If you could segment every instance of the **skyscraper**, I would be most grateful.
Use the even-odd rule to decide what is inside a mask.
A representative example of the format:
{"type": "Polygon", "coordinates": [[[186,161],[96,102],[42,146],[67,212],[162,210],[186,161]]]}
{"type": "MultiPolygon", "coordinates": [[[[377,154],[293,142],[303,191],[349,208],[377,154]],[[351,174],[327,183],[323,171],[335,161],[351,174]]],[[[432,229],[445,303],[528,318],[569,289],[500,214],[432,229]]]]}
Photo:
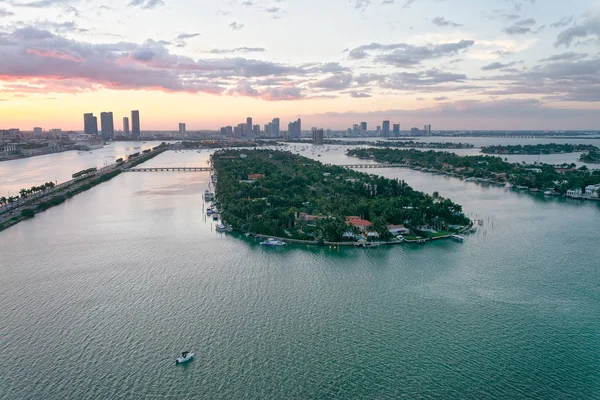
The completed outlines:
{"type": "Polygon", "coordinates": [[[296,139],[301,138],[301,120],[300,118],[297,120],[289,123],[288,126],[288,137],[296,139]]]}
{"type": "Polygon", "coordinates": [[[389,120],[385,120],[383,121],[382,130],[382,136],[385,137],[389,137],[390,129],[390,122],[389,120]]]}
{"type": "Polygon", "coordinates": [[[184,123],[179,123],[179,133],[182,137],[183,136],[186,134],[186,124],[184,123]]]}
{"type": "Polygon", "coordinates": [[[100,116],[101,118],[101,126],[102,136],[104,140],[109,140],[114,139],[114,129],[113,112],[102,112],[100,116]]]}
{"type": "Polygon", "coordinates": [[[257,124],[253,126],[253,134],[258,137],[258,135],[259,137],[261,133],[260,130],[260,125],[257,124]]]}
{"type": "Polygon", "coordinates": [[[140,117],[138,109],[131,112],[132,132],[132,134],[135,139],[139,138],[141,133],[140,128],[140,117]]]}
{"type": "Polygon", "coordinates": [[[367,127],[367,122],[361,122],[360,125],[361,130],[364,132],[368,130],[367,127]]]}
{"type": "Polygon", "coordinates": [[[92,135],[97,135],[98,133],[98,129],[97,118],[92,114],[94,113],[87,113],[85,114],[84,115],[84,130],[85,134],[92,135]]]}
{"type": "Polygon", "coordinates": [[[323,144],[324,140],[323,141],[324,135],[324,130],[322,129],[312,128],[312,132],[313,144],[318,144],[316,145],[323,144]]]}
{"type": "Polygon", "coordinates": [[[396,135],[396,137],[400,135],[400,124],[393,124],[393,133],[395,137],[396,135]]]}
{"type": "Polygon", "coordinates": [[[249,130],[253,130],[253,121],[252,117],[247,117],[246,122],[247,126],[248,124],[249,130]]]}
{"type": "Polygon", "coordinates": [[[123,117],[123,132],[124,136],[128,137],[130,133],[129,120],[129,118],[127,117],[123,117]]]}
{"type": "Polygon", "coordinates": [[[272,135],[270,136],[275,137],[280,137],[280,119],[278,118],[274,118],[272,121],[271,131],[272,135]]]}

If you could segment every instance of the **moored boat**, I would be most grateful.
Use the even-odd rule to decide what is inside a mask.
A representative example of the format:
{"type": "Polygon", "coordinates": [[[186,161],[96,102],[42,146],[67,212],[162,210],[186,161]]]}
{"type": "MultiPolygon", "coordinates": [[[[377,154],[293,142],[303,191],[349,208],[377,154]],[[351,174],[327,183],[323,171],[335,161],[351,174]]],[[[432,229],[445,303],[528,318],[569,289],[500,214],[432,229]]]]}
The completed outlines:
{"type": "Polygon", "coordinates": [[[267,246],[284,246],[286,243],[283,241],[278,239],[272,238],[268,238],[267,240],[260,242],[260,245],[267,246]]]}
{"type": "Polygon", "coordinates": [[[455,234],[451,236],[452,239],[459,242],[463,242],[464,241],[464,237],[463,237],[459,235],[455,234]]]}

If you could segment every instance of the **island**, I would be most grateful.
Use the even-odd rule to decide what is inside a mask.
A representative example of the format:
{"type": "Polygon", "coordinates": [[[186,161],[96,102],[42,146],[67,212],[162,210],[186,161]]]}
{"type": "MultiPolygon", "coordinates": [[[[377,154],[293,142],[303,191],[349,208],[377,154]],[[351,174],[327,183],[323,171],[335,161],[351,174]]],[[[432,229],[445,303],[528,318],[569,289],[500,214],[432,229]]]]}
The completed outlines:
{"type": "Polygon", "coordinates": [[[216,178],[216,202],[223,222],[235,231],[242,233],[270,236],[307,244],[355,243],[361,241],[399,241],[398,234],[402,234],[406,242],[447,237],[468,227],[471,221],[463,214],[462,207],[436,193],[429,195],[414,190],[403,181],[358,172],[335,165],[329,165],[285,151],[273,150],[228,150],[217,151],[211,158],[216,178]]]}
{"type": "Polygon", "coordinates": [[[382,163],[399,164],[416,170],[453,176],[470,181],[493,184],[552,195],[564,195],[570,197],[593,200],[599,200],[598,191],[600,184],[600,170],[591,171],[585,166],[578,168],[573,164],[554,165],[541,163],[528,164],[524,163],[510,163],[499,157],[482,155],[474,156],[460,156],[456,154],[446,152],[369,148],[349,149],[347,154],[358,158],[377,161],[382,163]]]}
{"type": "Polygon", "coordinates": [[[587,153],[582,154],[579,159],[580,161],[588,163],[600,163],[600,150],[592,150],[587,153]]]}
{"type": "Polygon", "coordinates": [[[518,154],[528,155],[555,154],[579,152],[590,151],[600,151],[600,149],[594,145],[578,144],[564,144],[551,143],[547,144],[525,145],[499,145],[485,146],[481,148],[481,152],[485,154],[520,155],[518,154]]]}

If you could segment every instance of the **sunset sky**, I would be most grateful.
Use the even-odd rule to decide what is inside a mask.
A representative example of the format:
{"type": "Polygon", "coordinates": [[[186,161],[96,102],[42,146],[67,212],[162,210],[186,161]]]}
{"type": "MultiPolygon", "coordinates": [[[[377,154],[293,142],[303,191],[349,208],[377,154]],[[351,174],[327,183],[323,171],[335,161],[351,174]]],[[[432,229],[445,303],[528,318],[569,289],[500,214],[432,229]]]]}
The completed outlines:
{"type": "Polygon", "coordinates": [[[437,129],[600,129],[600,3],[592,0],[244,0],[134,0],[130,2],[87,0],[0,0],[0,129],[40,127],[82,130],[84,112],[114,111],[116,129],[132,109],[140,109],[143,130],[177,129],[177,122],[186,122],[188,130],[211,129],[241,122],[251,115],[260,124],[279,116],[284,130],[290,120],[302,117],[304,130],[314,126],[341,130],[365,120],[372,129],[386,117],[401,125],[402,130],[428,123],[437,129]]]}

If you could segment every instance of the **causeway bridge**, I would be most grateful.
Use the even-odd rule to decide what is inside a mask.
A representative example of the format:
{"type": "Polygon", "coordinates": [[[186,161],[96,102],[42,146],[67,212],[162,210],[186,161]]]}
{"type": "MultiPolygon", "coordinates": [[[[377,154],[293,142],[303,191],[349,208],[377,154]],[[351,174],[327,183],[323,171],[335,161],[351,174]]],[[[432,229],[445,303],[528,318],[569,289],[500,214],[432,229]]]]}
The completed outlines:
{"type": "Polygon", "coordinates": [[[186,172],[204,172],[214,170],[210,167],[140,167],[134,168],[125,169],[124,172],[168,172],[172,171],[177,172],[177,171],[186,172]]]}
{"type": "Polygon", "coordinates": [[[400,167],[407,167],[407,165],[406,164],[396,163],[389,163],[385,164],[358,164],[338,165],[345,168],[381,168],[400,167]]]}

